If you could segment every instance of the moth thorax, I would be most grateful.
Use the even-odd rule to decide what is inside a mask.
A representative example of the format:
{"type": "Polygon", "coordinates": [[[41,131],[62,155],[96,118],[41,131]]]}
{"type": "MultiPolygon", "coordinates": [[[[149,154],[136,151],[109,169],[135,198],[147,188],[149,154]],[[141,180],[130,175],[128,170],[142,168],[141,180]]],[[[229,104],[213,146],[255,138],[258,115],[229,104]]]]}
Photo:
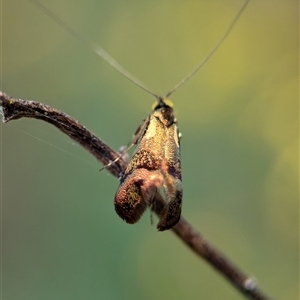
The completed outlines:
{"type": "Polygon", "coordinates": [[[164,106],[164,107],[158,109],[154,112],[154,116],[165,126],[167,127],[173,124],[175,119],[174,117],[173,110],[172,108],[168,106],[164,106]]]}

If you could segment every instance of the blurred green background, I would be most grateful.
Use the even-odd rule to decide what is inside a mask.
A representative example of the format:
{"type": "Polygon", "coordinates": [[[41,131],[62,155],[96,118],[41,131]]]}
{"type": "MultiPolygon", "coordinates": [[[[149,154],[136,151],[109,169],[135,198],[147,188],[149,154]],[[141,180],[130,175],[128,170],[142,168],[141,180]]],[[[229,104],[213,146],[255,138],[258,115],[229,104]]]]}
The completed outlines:
{"type": "MultiPolygon", "coordinates": [[[[227,40],[218,51],[194,78],[172,96],[182,134],[182,158],[184,197],[183,216],[248,274],[256,278],[263,290],[277,299],[298,299],[299,288],[298,129],[298,1],[256,1],[251,2],[227,40]]],[[[119,182],[105,171],[99,172],[100,165],[87,153],[54,128],[39,121],[23,119],[1,125],[2,211],[3,299],[21,300],[76,299],[243,299],[241,295],[219,275],[181,243],[172,232],[159,233],[150,223],[150,212],[146,213],[137,225],[127,225],[114,213],[113,200],[119,182]]],[[[120,75],[99,57],[67,33],[27,0],[2,0],[2,90],[13,96],[43,102],[64,111],[80,121],[115,149],[127,143],[143,118],[150,112],[154,99],[120,75]]],[[[241,6],[243,1],[101,1],[50,1],[40,1],[82,35],[98,43],[127,69],[156,92],[165,94],[206,56],[220,39],[241,6]]]]}

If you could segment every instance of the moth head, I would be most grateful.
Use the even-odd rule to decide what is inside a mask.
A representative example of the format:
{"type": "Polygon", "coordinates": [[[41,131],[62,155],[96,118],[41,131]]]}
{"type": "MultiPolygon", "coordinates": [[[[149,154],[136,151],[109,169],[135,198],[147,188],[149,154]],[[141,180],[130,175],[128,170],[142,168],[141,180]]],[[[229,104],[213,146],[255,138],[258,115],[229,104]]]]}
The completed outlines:
{"type": "Polygon", "coordinates": [[[154,111],[163,107],[170,107],[172,109],[174,108],[174,104],[173,103],[170,99],[164,98],[159,98],[153,103],[152,108],[153,112],[154,111]]]}
{"type": "Polygon", "coordinates": [[[153,114],[163,125],[167,127],[173,124],[175,120],[175,118],[173,112],[173,103],[168,99],[160,98],[154,103],[153,108],[154,111],[153,114]]]}

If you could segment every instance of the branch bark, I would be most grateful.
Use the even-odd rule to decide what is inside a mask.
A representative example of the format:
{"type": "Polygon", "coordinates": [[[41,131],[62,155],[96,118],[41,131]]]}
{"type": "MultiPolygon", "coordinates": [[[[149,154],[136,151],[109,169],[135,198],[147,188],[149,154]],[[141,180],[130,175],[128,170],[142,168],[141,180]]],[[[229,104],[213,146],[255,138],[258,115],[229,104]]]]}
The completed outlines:
{"type": "MultiPolygon", "coordinates": [[[[24,117],[39,119],[52,124],[72,139],[77,142],[93,155],[98,161],[104,165],[108,164],[115,160],[119,155],[80,123],[63,112],[39,102],[13,98],[0,91],[0,112],[3,116],[4,123],[24,117]]],[[[220,273],[238,290],[245,296],[251,299],[263,300],[272,299],[267,296],[259,289],[255,280],[244,273],[237,267],[220,251],[212,245],[182,217],[180,221],[171,229],[186,245],[194,251],[194,253],[202,258],[220,273]]],[[[127,164],[120,158],[114,163],[107,167],[107,170],[116,177],[119,177],[121,173],[125,170],[127,164]]],[[[159,218],[165,205],[164,200],[158,192],[155,199],[155,204],[152,208],[159,218]]]]}

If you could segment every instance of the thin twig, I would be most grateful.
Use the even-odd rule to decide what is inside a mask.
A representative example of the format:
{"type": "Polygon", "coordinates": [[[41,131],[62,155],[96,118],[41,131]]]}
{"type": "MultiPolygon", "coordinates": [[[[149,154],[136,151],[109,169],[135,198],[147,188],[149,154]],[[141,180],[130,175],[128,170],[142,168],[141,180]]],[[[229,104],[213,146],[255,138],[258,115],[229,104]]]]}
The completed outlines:
{"type": "MultiPolygon", "coordinates": [[[[53,125],[77,142],[93,155],[98,161],[105,165],[115,160],[119,155],[77,121],[66,114],[49,106],[39,102],[16,99],[5,94],[0,91],[0,111],[3,116],[3,123],[24,117],[40,119],[53,125]]],[[[173,232],[188,246],[199,256],[201,257],[218,271],[236,288],[244,295],[251,299],[265,300],[272,299],[259,290],[255,280],[242,272],[227,258],[218,250],[214,247],[182,217],[180,221],[172,228],[173,232]]],[[[119,159],[106,169],[118,178],[126,168],[126,163],[121,159],[119,159]]],[[[163,198],[157,192],[153,209],[156,214],[160,216],[165,205],[163,198]]]]}

